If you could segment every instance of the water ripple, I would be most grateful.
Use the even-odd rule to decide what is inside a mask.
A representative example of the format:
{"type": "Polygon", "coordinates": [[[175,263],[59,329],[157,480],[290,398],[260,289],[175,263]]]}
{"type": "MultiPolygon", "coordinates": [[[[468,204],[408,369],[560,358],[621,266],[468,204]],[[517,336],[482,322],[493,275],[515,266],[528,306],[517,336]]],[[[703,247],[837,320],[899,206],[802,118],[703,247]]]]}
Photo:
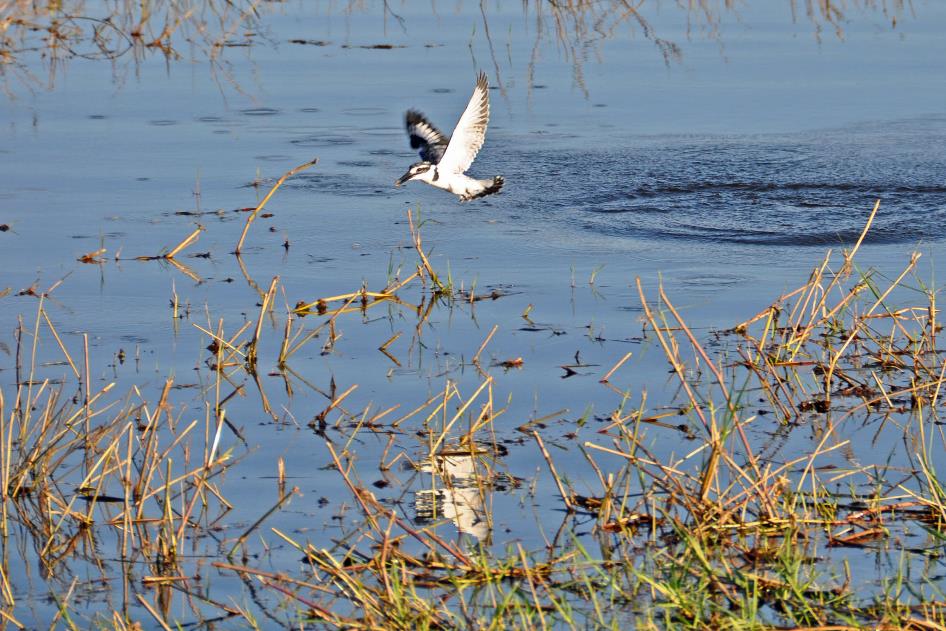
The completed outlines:
{"type": "Polygon", "coordinates": [[[528,177],[520,173],[521,192],[538,212],[602,235],[672,241],[721,242],[766,245],[803,245],[848,244],[857,240],[875,198],[883,201],[868,240],[883,243],[904,243],[942,240],[946,235],[946,121],[934,118],[804,134],[734,137],[652,137],[630,142],[627,150],[553,151],[517,155],[516,150],[508,151],[509,164],[499,166],[508,173],[529,165],[528,177]]]}

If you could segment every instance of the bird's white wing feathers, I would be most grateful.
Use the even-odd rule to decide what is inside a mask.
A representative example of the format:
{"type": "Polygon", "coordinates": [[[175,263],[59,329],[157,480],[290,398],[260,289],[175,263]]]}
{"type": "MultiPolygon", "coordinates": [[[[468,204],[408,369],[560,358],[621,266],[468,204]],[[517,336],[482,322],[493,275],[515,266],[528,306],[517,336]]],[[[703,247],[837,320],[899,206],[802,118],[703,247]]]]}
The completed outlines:
{"type": "Polygon", "coordinates": [[[485,73],[480,72],[471,98],[456,126],[444,153],[438,164],[438,169],[448,173],[464,173],[472,163],[484,142],[489,116],[489,105],[488,82],[485,73]]]}

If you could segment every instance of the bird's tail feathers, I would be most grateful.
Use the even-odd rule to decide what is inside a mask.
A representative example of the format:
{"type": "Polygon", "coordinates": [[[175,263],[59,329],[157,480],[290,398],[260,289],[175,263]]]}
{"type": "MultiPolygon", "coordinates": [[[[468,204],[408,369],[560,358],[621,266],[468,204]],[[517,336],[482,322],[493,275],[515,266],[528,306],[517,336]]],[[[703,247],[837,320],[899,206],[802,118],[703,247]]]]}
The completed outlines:
{"type": "Polygon", "coordinates": [[[493,194],[498,193],[502,188],[504,184],[504,178],[501,176],[496,176],[491,180],[483,180],[479,181],[484,185],[484,188],[473,196],[469,197],[469,200],[478,199],[493,194]]]}

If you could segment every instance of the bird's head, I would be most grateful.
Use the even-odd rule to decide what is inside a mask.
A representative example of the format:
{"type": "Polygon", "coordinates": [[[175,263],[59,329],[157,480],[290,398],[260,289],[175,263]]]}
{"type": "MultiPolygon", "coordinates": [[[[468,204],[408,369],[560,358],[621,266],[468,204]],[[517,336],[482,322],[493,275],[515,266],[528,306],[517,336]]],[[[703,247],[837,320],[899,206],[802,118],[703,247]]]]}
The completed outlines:
{"type": "Polygon", "coordinates": [[[426,173],[435,166],[431,163],[426,161],[421,161],[412,165],[407,172],[395,181],[395,187],[398,187],[404,183],[413,179],[419,178],[423,178],[426,173]]]}

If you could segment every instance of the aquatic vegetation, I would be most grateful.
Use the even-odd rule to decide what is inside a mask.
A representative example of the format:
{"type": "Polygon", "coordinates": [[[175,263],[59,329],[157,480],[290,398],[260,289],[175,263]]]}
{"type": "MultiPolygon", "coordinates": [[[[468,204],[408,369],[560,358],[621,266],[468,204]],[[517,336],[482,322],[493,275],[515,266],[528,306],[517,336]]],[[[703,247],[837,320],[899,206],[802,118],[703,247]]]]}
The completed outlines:
{"type": "MultiPolygon", "coordinates": [[[[534,437],[561,494],[563,512],[558,531],[543,549],[528,550],[514,543],[499,553],[487,545],[462,550],[426,529],[417,530],[381,504],[372,492],[353,479],[353,454],[332,455],[339,471],[366,519],[336,551],[290,539],[311,560],[311,575],[291,579],[319,606],[308,611],[314,618],[339,626],[406,628],[411,626],[626,627],[633,619],[638,626],[711,628],[814,627],[934,628],[945,621],[929,559],[941,555],[944,497],[933,462],[945,446],[936,421],[946,365],[936,346],[936,292],[908,282],[916,261],[888,283],[854,265],[858,245],[838,257],[827,256],[805,285],[779,298],[770,308],[719,336],[727,341],[725,353],[707,351],[662,290],[653,303],[641,292],[647,334],[661,347],[679,382],[678,424],[652,413],[644,399],[635,407],[627,392],[614,389],[621,402],[595,440],[584,440],[582,450],[601,487],[597,496],[579,496],[556,468],[537,430],[521,429],[534,437]],[[857,449],[847,436],[869,426],[887,444],[895,440],[915,447],[891,461],[888,452],[871,448],[836,461],[835,454],[857,449]],[[875,582],[853,574],[841,549],[856,554],[891,554],[875,582]],[[779,457],[792,432],[814,432],[808,451],[779,457]],[[652,453],[653,443],[682,436],[684,452],[664,460],[652,453]],[[893,308],[890,297],[903,293],[921,296],[921,305],[893,308]]],[[[458,401],[448,423],[435,422],[445,402],[462,395],[450,388],[432,399],[423,430],[431,435],[421,469],[453,496],[426,497],[425,521],[439,513],[460,529],[488,542],[491,518],[486,508],[498,471],[488,455],[495,438],[494,377],[486,374],[480,388],[458,401]],[[456,489],[470,489],[458,504],[456,489]],[[465,431],[455,431],[465,413],[465,431]]]]}
{"type": "MultiPolygon", "coordinates": [[[[935,574],[946,522],[946,496],[936,466],[945,444],[938,420],[946,360],[938,346],[937,293],[916,276],[916,256],[892,279],[857,267],[856,256],[879,205],[851,251],[826,255],[805,284],[746,321],[708,337],[691,330],[662,287],[650,297],[638,280],[644,344],[660,350],[676,384],[654,393],[619,383],[634,354],[625,352],[600,370],[598,389],[615,404],[612,413],[549,426],[561,413],[539,416],[510,429],[505,421],[517,393],[496,397],[507,372],[522,366],[522,360],[486,362],[495,325],[465,364],[473,374],[465,383],[449,378],[420,402],[359,403],[359,383],[321,390],[293,369],[300,351],[316,341],[330,354],[354,331],[371,326],[367,314],[387,308],[385,319],[411,319],[416,350],[432,313],[475,304],[476,292],[451,290],[435,273],[411,214],[408,221],[418,261],[378,291],[358,290],[277,309],[278,276],[261,292],[258,314],[230,331],[221,319],[197,326],[208,344],[194,387],[169,379],[116,396],[113,381],[93,388],[87,349],[78,356],[64,340],[45,306],[53,291],[36,292],[36,319],[16,331],[15,390],[0,390],[3,555],[0,614],[9,625],[27,624],[32,599],[47,593],[63,619],[123,627],[151,617],[163,628],[182,623],[182,615],[203,624],[223,618],[258,627],[260,615],[284,626],[316,622],[338,628],[567,627],[739,628],[814,627],[936,628],[946,619],[935,574]],[[283,458],[269,456],[276,482],[272,496],[252,507],[253,519],[230,524],[226,517],[240,508],[225,497],[253,447],[230,417],[230,406],[254,383],[262,413],[284,424],[260,375],[261,364],[274,365],[290,399],[297,386],[318,390],[327,402],[308,422],[312,442],[350,498],[335,536],[285,529],[279,522],[301,489],[290,487],[283,458]],[[561,506],[533,524],[546,543],[536,548],[500,533],[494,503],[504,495],[526,504],[551,491],[561,506]],[[545,469],[531,481],[510,472],[510,450],[535,453],[545,469]],[[250,603],[216,595],[215,583],[236,577],[254,597],[250,603]],[[564,467],[553,455],[567,443],[582,453],[588,468],[564,467]],[[115,614],[89,614],[99,580],[105,583],[115,614]],[[46,593],[22,582],[31,558],[39,560],[46,593]],[[380,439],[385,445],[376,464],[365,462],[357,445],[380,439]],[[873,577],[851,571],[859,555],[878,557],[873,577]],[[39,361],[38,347],[51,341],[60,362],[39,361]],[[577,491],[578,479],[597,480],[598,489],[577,491]],[[60,379],[47,376],[55,365],[64,370],[60,379]],[[374,469],[383,479],[365,482],[374,469]]],[[[378,344],[378,355],[398,367],[397,333],[378,344]]],[[[577,358],[571,372],[588,367],[577,358]]]]}
{"type": "MultiPolygon", "coordinates": [[[[4,267],[0,300],[0,625],[6,627],[499,628],[943,628],[942,566],[946,495],[938,469],[946,439],[939,419],[946,368],[936,278],[918,255],[861,267],[868,244],[888,255],[935,232],[940,204],[938,128],[926,120],[860,138],[845,151],[805,152],[792,140],[655,142],[656,164],[625,148],[586,147],[574,128],[508,127],[500,155],[512,188],[500,206],[408,208],[377,182],[404,159],[396,112],[293,92],[281,103],[220,111],[200,100],[155,118],[150,83],[145,111],[98,110],[99,92],[11,125],[10,173],[0,231],[4,267]],[[699,296],[752,278],[704,261],[714,247],[731,248],[763,271],[771,304],[727,305],[722,318],[699,296]],[[49,172],[51,149],[31,153],[45,133],[76,170],[49,172]],[[581,230],[618,237],[580,262],[564,261],[591,242],[581,230]],[[353,147],[297,166],[299,146],[353,147]],[[865,222],[858,205],[876,190],[890,196],[887,217],[876,206],[865,222]],[[690,268],[664,284],[655,270],[682,260],[690,268]],[[195,191],[163,170],[198,168],[195,191]],[[535,231],[536,222],[580,221],[558,231],[535,231]],[[624,214],[630,233],[593,214],[624,214]],[[850,250],[821,255],[825,242],[850,244],[850,250]],[[359,142],[368,116],[377,142],[359,142]],[[549,240],[565,237],[580,244],[555,250],[549,240]],[[810,275],[796,274],[799,259],[816,263],[810,275]],[[648,260],[643,242],[670,253],[648,260]],[[93,133],[109,149],[88,153],[93,133]],[[911,160],[888,150],[908,145],[911,160]]],[[[90,56],[107,59],[116,74],[148,55],[162,61],[246,47],[283,3],[14,3],[3,17],[5,77],[90,56]],[[56,47],[48,66],[25,62],[49,43],[56,47]],[[107,12],[90,21],[72,17],[94,9],[107,12]]],[[[654,25],[622,2],[525,4],[537,41],[562,44],[577,73],[596,42],[629,28],[674,55],[654,25]]],[[[852,10],[896,18],[902,3],[796,3],[815,24],[842,24],[852,10]]],[[[388,57],[402,44],[286,38],[296,51],[388,57]]],[[[731,4],[694,2],[672,7],[712,38],[731,4]]],[[[486,3],[473,12],[474,37],[500,41],[486,3]]],[[[330,8],[371,19],[372,6],[353,2],[330,8]]],[[[819,130],[801,143],[833,145],[839,139],[819,130]]]]}
{"type": "MultiPolygon", "coordinates": [[[[229,48],[248,48],[266,40],[266,19],[281,10],[279,4],[254,0],[146,0],[138,3],[127,0],[63,0],[59,1],[7,0],[0,2],[0,72],[8,96],[14,96],[22,83],[32,88],[53,87],[65,64],[73,59],[105,60],[111,63],[117,79],[150,55],[160,55],[169,60],[207,60],[212,76],[220,83],[242,89],[222,54],[229,48]],[[38,56],[48,76],[38,77],[31,61],[38,56]]],[[[682,60],[684,43],[662,32],[655,23],[662,12],[661,2],[642,2],[634,5],[621,1],[596,2],[577,0],[562,3],[537,0],[524,4],[527,22],[534,22],[535,57],[542,41],[549,39],[573,64],[575,82],[584,87],[583,64],[599,42],[626,33],[651,41],[667,64],[682,60]]],[[[788,0],[786,14],[793,22],[808,21],[818,41],[826,30],[843,39],[845,22],[852,12],[867,12],[881,16],[895,29],[898,20],[910,15],[910,6],[903,0],[852,0],[842,3],[819,0],[788,0]]],[[[688,36],[695,33],[720,41],[726,19],[738,19],[737,7],[732,2],[699,1],[672,5],[688,36]]],[[[490,7],[481,3],[482,36],[486,38],[498,74],[501,59],[491,31],[490,7]]],[[[362,2],[352,1],[327,9],[344,15],[375,10],[362,2]]],[[[380,19],[395,18],[403,30],[410,21],[395,11],[389,3],[383,3],[380,19]]],[[[380,43],[353,47],[381,50],[404,48],[401,44],[380,43]]],[[[328,47],[332,42],[296,38],[289,43],[328,47]]],[[[534,57],[528,71],[530,82],[534,74],[534,57]]],[[[352,44],[340,43],[341,48],[352,48],[352,44]]]]}
{"type": "Polygon", "coordinates": [[[39,55],[48,74],[45,83],[51,88],[63,64],[75,58],[109,61],[117,73],[120,63],[137,63],[150,54],[159,54],[168,59],[178,59],[198,53],[226,77],[226,68],[220,64],[220,51],[228,47],[249,45],[257,24],[259,0],[220,1],[216,0],[146,0],[142,2],[123,0],[105,0],[101,1],[71,0],[59,1],[7,0],[0,4],[0,70],[8,95],[14,92],[9,80],[11,76],[31,87],[40,87],[43,83],[27,59],[39,55]]]}
{"type": "MultiPolygon", "coordinates": [[[[31,588],[33,562],[60,612],[56,617],[72,621],[71,607],[95,593],[98,583],[120,582],[124,608],[140,605],[163,622],[176,585],[198,572],[187,543],[211,536],[231,507],[218,488],[219,477],[239,459],[236,448],[221,448],[221,435],[229,430],[220,405],[208,410],[203,418],[186,417],[173,400],[178,384],[169,377],[152,400],[137,388],[115,398],[113,381],[97,388],[91,385],[87,335],[84,354],[74,359],[46,310],[46,294],[39,296],[34,325],[17,329],[15,366],[16,386],[13,392],[0,391],[0,432],[2,439],[0,482],[4,490],[0,526],[4,539],[2,578],[4,624],[23,628],[18,611],[29,612],[35,605],[31,588]],[[37,348],[43,338],[51,338],[61,352],[68,378],[61,380],[40,377],[37,348]],[[141,588],[155,591],[154,605],[142,596],[141,588]]],[[[122,625],[131,620],[116,611],[114,619],[101,618],[97,623],[122,625]]],[[[221,611],[235,613],[231,607],[218,603],[221,611]]],[[[210,385],[210,390],[220,393],[220,383],[210,385]]],[[[193,596],[201,601],[199,586],[193,596]]]]}

